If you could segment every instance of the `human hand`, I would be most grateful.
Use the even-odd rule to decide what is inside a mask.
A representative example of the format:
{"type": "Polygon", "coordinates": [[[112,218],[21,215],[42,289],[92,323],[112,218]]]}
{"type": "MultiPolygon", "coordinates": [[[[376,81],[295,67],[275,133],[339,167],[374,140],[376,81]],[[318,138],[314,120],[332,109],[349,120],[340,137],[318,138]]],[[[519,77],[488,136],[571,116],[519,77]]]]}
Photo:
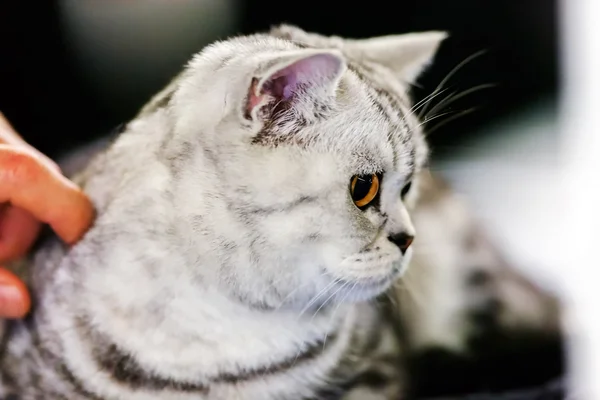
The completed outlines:
{"type": "MultiPolygon", "coordinates": [[[[14,130],[0,112],[0,264],[23,256],[34,242],[40,230],[42,223],[47,223],[63,241],[72,245],[87,231],[93,220],[94,214],[93,205],[86,195],[72,182],[63,176],[55,163],[26,143],[14,130]]],[[[29,310],[31,302],[26,286],[12,273],[0,267],[0,318],[22,318],[29,310]]]]}

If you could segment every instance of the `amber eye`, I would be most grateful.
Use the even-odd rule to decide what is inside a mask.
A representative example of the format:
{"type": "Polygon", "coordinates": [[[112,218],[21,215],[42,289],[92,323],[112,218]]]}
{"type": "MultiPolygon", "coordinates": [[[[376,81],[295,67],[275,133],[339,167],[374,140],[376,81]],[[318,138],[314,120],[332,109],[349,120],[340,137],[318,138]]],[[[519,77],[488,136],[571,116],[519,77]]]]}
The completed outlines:
{"type": "Polygon", "coordinates": [[[357,207],[364,207],[374,200],[379,190],[379,178],[374,174],[370,175],[366,175],[354,176],[351,181],[351,186],[350,190],[352,198],[357,207]]]}

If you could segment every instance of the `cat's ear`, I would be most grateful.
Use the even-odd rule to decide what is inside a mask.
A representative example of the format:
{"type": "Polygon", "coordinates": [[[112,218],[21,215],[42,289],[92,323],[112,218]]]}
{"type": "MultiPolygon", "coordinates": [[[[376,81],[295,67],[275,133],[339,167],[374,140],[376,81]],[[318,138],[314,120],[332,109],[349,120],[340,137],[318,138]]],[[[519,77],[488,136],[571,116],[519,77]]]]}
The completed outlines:
{"type": "Polygon", "coordinates": [[[269,35],[279,38],[299,43],[315,48],[343,49],[343,39],[339,37],[325,36],[312,32],[307,32],[296,26],[285,24],[271,27],[269,35]]]}
{"type": "Polygon", "coordinates": [[[300,28],[299,27],[287,24],[279,24],[281,25],[272,26],[269,31],[269,35],[284,39],[291,40],[296,40],[301,39],[306,37],[310,34],[300,28]]]}
{"type": "Polygon", "coordinates": [[[449,36],[446,32],[438,31],[423,32],[385,36],[366,39],[349,41],[347,48],[354,52],[358,52],[360,56],[372,61],[379,63],[389,68],[403,81],[409,83],[413,83],[424,70],[428,67],[442,42],[449,36]]]}
{"type": "Polygon", "coordinates": [[[305,49],[303,50],[291,51],[278,55],[266,62],[253,79],[249,89],[246,104],[245,114],[247,118],[257,119],[263,114],[258,112],[268,107],[282,109],[290,108],[295,105],[304,104],[312,98],[319,98],[333,94],[338,84],[340,78],[346,68],[346,63],[340,52],[333,50],[319,50],[305,49]]]}

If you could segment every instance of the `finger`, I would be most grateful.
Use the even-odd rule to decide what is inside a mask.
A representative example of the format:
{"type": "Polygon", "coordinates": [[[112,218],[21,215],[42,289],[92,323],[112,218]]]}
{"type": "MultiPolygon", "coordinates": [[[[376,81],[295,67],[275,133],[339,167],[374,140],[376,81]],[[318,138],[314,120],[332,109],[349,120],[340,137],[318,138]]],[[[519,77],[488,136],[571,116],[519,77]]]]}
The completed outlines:
{"type": "Polygon", "coordinates": [[[27,210],[37,219],[50,225],[57,234],[66,242],[70,244],[75,243],[91,225],[94,215],[93,206],[87,196],[72,182],[55,170],[49,168],[34,154],[29,151],[9,145],[0,145],[0,203],[9,202],[14,206],[27,210]]]}
{"type": "Polygon", "coordinates": [[[28,212],[22,209],[8,205],[4,210],[0,210],[0,262],[6,262],[10,260],[16,259],[26,254],[38,235],[40,230],[40,223],[28,212]]]}
{"type": "Polygon", "coordinates": [[[61,171],[57,164],[30,145],[21,138],[17,133],[12,126],[0,112],[0,144],[8,144],[23,147],[31,151],[37,155],[40,159],[50,167],[58,171],[61,171]]]}
{"type": "Polygon", "coordinates": [[[1,112],[0,114],[0,143],[17,144],[23,144],[28,145],[16,132],[12,126],[4,116],[1,112]]]}
{"type": "Polygon", "coordinates": [[[24,283],[17,278],[14,274],[0,267],[0,317],[5,318],[21,318],[25,316],[31,307],[31,300],[27,289],[24,283]]]}

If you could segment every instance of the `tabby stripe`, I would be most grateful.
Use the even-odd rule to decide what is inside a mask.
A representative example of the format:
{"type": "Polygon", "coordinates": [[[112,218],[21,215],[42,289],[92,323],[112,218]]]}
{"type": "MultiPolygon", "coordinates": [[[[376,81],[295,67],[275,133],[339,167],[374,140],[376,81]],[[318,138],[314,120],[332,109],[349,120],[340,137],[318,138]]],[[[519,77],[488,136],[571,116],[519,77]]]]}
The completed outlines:
{"type": "MultiPolygon", "coordinates": [[[[396,132],[403,132],[402,128],[408,129],[399,100],[394,95],[384,88],[375,85],[373,79],[369,78],[368,73],[362,66],[351,62],[348,67],[365,85],[369,89],[367,94],[379,111],[381,115],[385,117],[391,125],[395,128],[393,132],[388,132],[388,139],[393,149],[395,150],[399,148],[399,142],[396,132]]],[[[398,164],[398,155],[394,150],[394,166],[398,164]]]]}
{"type": "Polygon", "coordinates": [[[64,361],[53,352],[45,346],[39,335],[40,328],[35,318],[31,318],[26,321],[30,326],[29,329],[32,339],[32,348],[37,351],[40,357],[45,360],[48,365],[53,367],[63,380],[69,383],[74,391],[79,395],[90,400],[105,400],[104,398],[86,389],[83,384],[68,367],[64,361]]]}
{"type": "MultiPolygon", "coordinates": [[[[386,89],[374,85],[373,89],[377,94],[380,100],[384,100],[389,107],[387,109],[389,113],[390,119],[393,119],[393,125],[397,128],[396,132],[400,132],[401,136],[399,139],[398,135],[390,135],[390,141],[394,149],[402,147],[409,147],[412,155],[408,165],[414,165],[414,147],[410,141],[411,135],[407,134],[411,131],[402,109],[402,103],[398,96],[386,89]],[[399,143],[403,145],[401,147],[399,143]]],[[[397,165],[397,159],[393,160],[397,165]]]]}
{"type": "MultiPolygon", "coordinates": [[[[301,196],[299,198],[281,205],[268,207],[252,207],[240,208],[239,212],[244,215],[251,215],[256,214],[263,215],[267,215],[275,213],[283,213],[288,212],[293,209],[302,205],[315,202],[319,199],[314,196],[301,196]]],[[[232,208],[236,208],[233,205],[232,208]]]]}
{"type": "Polygon", "coordinates": [[[110,344],[102,351],[98,349],[94,349],[93,354],[98,365],[105,371],[111,374],[112,378],[121,384],[125,384],[133,390],[142,389],[160,390],[169,389],[182,392],[196,392],[204,394],[208,394],[208,388],[205,384],[190,382],[183,382],[156,376],[144,370],[136,361],[132,356],[122,351],[115,344],[110,344]]]}
{"type": "MultiPolygon", "coordinates": [[[[374,80],[369,77],[369,72],[363,66],[352,63],[348,67],[368,88],[370,92],[367,93],[381,114],[386,117],[389,123],[396,128],[394,132],[388,132],[388,139],[394,150],[400,147],[397,135],[394,135],[395,132],[407,133],[411,131],[408,125],[407,117],[402,110],[403,104],[398,95],[376,84],[374,80]]],[[[411,168],[415,165],[416,153],[413,143],[410,142],[410,135],[404,134],[400,139],[401,143],[410,148],[408,164],[411,168]]],[[[398,154],[394,151],[394,165],[398,164],[398,154]]]]}
{"type": "Polygon", "coordinates": [[[228,383],[235,384],[240,382],[258,378],[267,375],[272,375],[282,373],[290,369],[299,364],[313,360],[325,352],[330,347],[332,343],[335,343],[338,337],[337,333],[332,333],[326,339],[321,339],[310,346],[303,352],[293,357],[291,357],[277,363],[267,366],[245,371],[236,375],[227,373],[220,375],[211,381],[218,383],[228,383]]]}
{"type": "MultiPolygon", "coordinates": [[[[376,87],[372,87],[378,95],[378,98],[386,100],[387,104],[393,109],[399,109],[399,107],[395,107],[393,102],[392,97],[387,91],[376,87]]],[[[389,140],[393,149],[399,149],[399,141],[396,135],[390,132],[389,136],[389,140]]],[[[396,132],[400,131],[401,133],[399,122],[403,119],[397,122],[394,118],[393,126],[396,127],[396,132]]],[[[393,162],[396,167],[398,164],[398,155],[396,151],[393,152],[394,158],[393,162]]],[[[390,110],[390,114],[396,116],[396,113],[390,110]]],[[[389,119],[392,119],[391,115],[389,119]]]]}
{"type": "Polygon", "coordinates": [[[372,80],[367,77],[362,69],[359,65],[352,63],[348,63],[348,69],[354,73],[364,84],[368,89],[367,95],[371,100],[373,104],[379,111],[381,115],[387,119],[390,124],[395,125],[390,115],[384,106],[380,101],[373,86],[372,80]]]}
{"type": "MultiPolygon", "coordinates": [[[[110,373],[117,382],[128,385],[132,389],[142,389],[158,390],[169,389],[184,392],[196,392],[207,395],[209,389],[208,385],[198,383],[177,381],[172,379],[167,379],[151,374],[143,369],[132,356],[120,349],[114,344],[107,344],[102,349],[96,348],[93,352],[93,356],[100,367],[110,373]]],[[[331,344],[336,343],[337,334],[331,334],[326,341],[320,340],[310,346],[302,353],[273,364],[236,373],[223,373],[211,379],[210,383],[221,384],[234,384],[284,372],[301,363],[307,362],[316,358],[327,350],[331,344]]]]}
{"type": "Polygon", "coordinates": [[[362,65],[356,64],[350,64],[349,69],[355,73],[376,95],[374,97],[372,92],[370,96],[380,101],[380,106],[385,110],[385,114],[394,126],[399,126],[399,122],[403,122],[404,118],[405,118],[402,112],[402,102],[397,95],[392,92],[382,85],[378,84],[374,78],[370,73],[370,71],[362,65]],[[386,101],[385,105],[381,104],[382,99],[386,101]]]}
{"type": "Polygon", "coordinates": [[[57,371],[63,379],[70,383],[75,392],[85,398],[92,400],[106,400],[103,398],[96,394],[91,392],[84,387],[82,383],[78,380],[70,369],[66,365],[61,363],[58,368],[57,371]]]}

